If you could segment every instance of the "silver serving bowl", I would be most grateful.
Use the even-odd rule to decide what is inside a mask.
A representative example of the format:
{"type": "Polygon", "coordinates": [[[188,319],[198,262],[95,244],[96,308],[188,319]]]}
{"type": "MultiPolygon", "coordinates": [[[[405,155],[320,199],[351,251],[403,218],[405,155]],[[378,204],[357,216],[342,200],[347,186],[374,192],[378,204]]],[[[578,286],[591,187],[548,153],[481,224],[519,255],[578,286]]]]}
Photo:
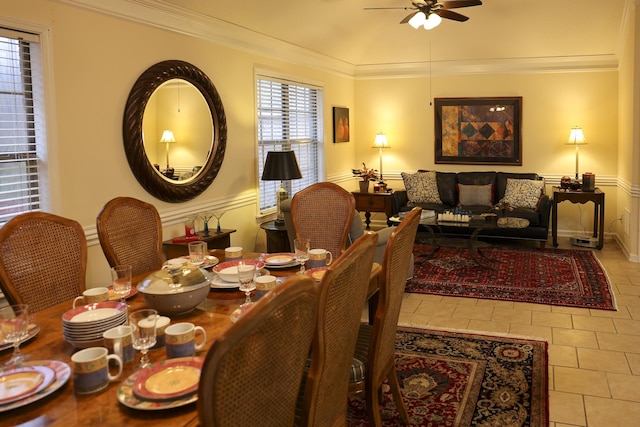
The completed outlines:
{"type": "Polygon", "coordinates": [[[169,271],[165,269],[152,273],[140,282],[137,287],[149,307],[155,309],[162,314],[183,314],[191,311],[198,305],[205,300],[210,290],[210,283],[213,278],[212,274],[204,270],[186,266],[177,271],[169,271]]]}

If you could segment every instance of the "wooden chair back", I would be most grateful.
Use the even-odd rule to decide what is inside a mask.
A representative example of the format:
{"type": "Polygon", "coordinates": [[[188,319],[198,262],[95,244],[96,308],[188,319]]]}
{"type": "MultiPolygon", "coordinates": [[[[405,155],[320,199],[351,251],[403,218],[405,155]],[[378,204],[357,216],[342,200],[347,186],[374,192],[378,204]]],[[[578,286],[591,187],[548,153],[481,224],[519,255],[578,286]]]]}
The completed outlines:
{"type": "Polygon", "coordinates": [[[391,234],[386,246],[383,259],[377,309],[373,317],[373,325],[365,324],[361,325],[355,358],[365,363],[365,380],[350,384],[350,392],[355,393],[364,391],[368,415],[372,425],[382,426],[379,399],[383,382],[388,379],[396,405],[404,422],[408,424],[408,415],[402,399],[395,370],[395,346],[397,326],[407,278],[407,270],[410,263],[413,247],[422,209],[418,207],[413,209],[391,234]]]}
{"type": "Polygon", "coordinates": [[[162,267],[162,224],[157,210],[153,205],[134,198],[126,197],[118,197],[109,201],[103,208],[97,217],[96,221],[98,237],[104,254],[110,266],[121,265],[132,265],[132,276],[158,270],[162,267]]]}
{"type": "Polygon", "coordinates": [[[83,229],[78,222],[54,214],[42,212],[29,212],[14,217],[0,229],[0,283],[2,290],[10,304],[28,303],[30,312],[34,313],[80,295],[86,289],[87,243],[83,229]]]}
{"type": "Polygon", "coordinates": [[[296,404],[310,348],[317,315],[319,286],[309,277],[298,276],[289,279],[259,300],[256,305],[225,332],[215,340],[206,356],[199,383],[198,410],[200,422],[204,426],[293,426],[296,404]]]}
{"type": "Polygon", "coordinates": [[[295,194],[291,202],[291,214],[296,236],[310,239],[311,248],[321,248],[330,251],[335,259],[341,255],[345,248],[348,234],[352,222],[355,209],[355,200],[352,194],[336,184],[328,182],[322,182],[311,185],[295,194]]]}
{"type": "Polygon", "coordinates": [[[359,326],[367,294],[378,234],[367,232],[345,251],[338,259],[333,262],[324,275],[320,283],[319,311],[312,349],[312,358],[305,385],[300,422],[302,426],[330,426],[345,425],[351,363],[355,349],[359,326]]]}

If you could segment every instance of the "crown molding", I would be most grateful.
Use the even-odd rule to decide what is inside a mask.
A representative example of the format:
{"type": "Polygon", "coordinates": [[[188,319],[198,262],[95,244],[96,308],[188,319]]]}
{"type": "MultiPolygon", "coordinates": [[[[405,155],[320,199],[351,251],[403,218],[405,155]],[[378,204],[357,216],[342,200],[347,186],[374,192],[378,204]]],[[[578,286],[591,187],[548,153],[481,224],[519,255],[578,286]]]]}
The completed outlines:
{"type": "MultiPolygon", "coordinates": [[[[62,3],[69,4],[155,27],[207,40],[227,47],[244,51],[251,54],[269,57],[286,62],[358,79],[406,78],[433,75],[460,75],[483,74],[575,72],[614,71],[618,69],[619,58],[615,55],[573,56],[528,58],[491,58],[463,61],[444,61],[354,65],[268,36],[223,20],[204,15],[157,0],[56,0],[62,3]]],[[[640,0],[630,0],[637,4],[640,0]]]]}

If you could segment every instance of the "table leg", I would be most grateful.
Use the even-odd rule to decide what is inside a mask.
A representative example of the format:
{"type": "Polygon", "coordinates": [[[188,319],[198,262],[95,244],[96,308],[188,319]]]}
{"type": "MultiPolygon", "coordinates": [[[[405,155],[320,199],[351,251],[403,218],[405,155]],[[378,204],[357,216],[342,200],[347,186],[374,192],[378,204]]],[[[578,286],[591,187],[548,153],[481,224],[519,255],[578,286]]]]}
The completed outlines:
{"type": "Polygon", "coordinates": [[[365,219],[366,229],[369,230],[370,228],[371,217],[371,213],[367,211],[365,213],[365,219]]]}
{"type": "Polygon", "coordinates": [[[486,263],[483,259],[493,262],[500,262],[499,260],[492,258],[488,257],[478,246],[478,242],[477,238],[479,233],[482,229],[478,228],[471,234],[468,247],[470,256],[474,262],[483,267],[494,271],[498,271],[498,269],[486,263]],[[477,256],[476,253],[480,255],[480,257],[477,256]]]}
{"type": "Polygon", "coordinates": [[[600,203],[599,230],[599,237],[598,245],[597,249],[601,250],[603,248],[604,236],[604,193],[602,197],[602,202],[600,203]]]}
{"type": "Polygon", "coordinates": [[[416,256],[414,262],[417,263],[421,263],[427,260],[431,260],[436,253],[437,253],[440,248],[437,238],[434,231],[432,227],[426,225],[423,227],[427,229],[431,236],[431,242],[429,243],[433,248],[431,252],[424,254],[420,254],[416,256]],[[418,257],[423,259],[419,260],[417,259],[418,257]]]}

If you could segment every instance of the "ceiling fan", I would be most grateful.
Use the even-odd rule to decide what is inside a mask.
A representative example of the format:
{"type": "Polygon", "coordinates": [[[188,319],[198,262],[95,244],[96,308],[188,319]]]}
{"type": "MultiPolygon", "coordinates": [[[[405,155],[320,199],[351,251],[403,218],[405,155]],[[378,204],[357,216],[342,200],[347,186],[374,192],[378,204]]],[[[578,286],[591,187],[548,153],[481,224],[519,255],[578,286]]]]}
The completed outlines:
{"type": "Polygon", "coordinates": [[[441,21],[444,18],[460,22],[468,21],[468,17],[449,9],[452,9],[482,5],[482,0],[452,0],[448,1],[428,0],[412,1],[412,7],[382,7],[364,8],[365,10],[388,9],[416,10],[400,21],[401,24],[408,23],[416,29],[423,25],[427,29],[435,28],[441,21]]]}

